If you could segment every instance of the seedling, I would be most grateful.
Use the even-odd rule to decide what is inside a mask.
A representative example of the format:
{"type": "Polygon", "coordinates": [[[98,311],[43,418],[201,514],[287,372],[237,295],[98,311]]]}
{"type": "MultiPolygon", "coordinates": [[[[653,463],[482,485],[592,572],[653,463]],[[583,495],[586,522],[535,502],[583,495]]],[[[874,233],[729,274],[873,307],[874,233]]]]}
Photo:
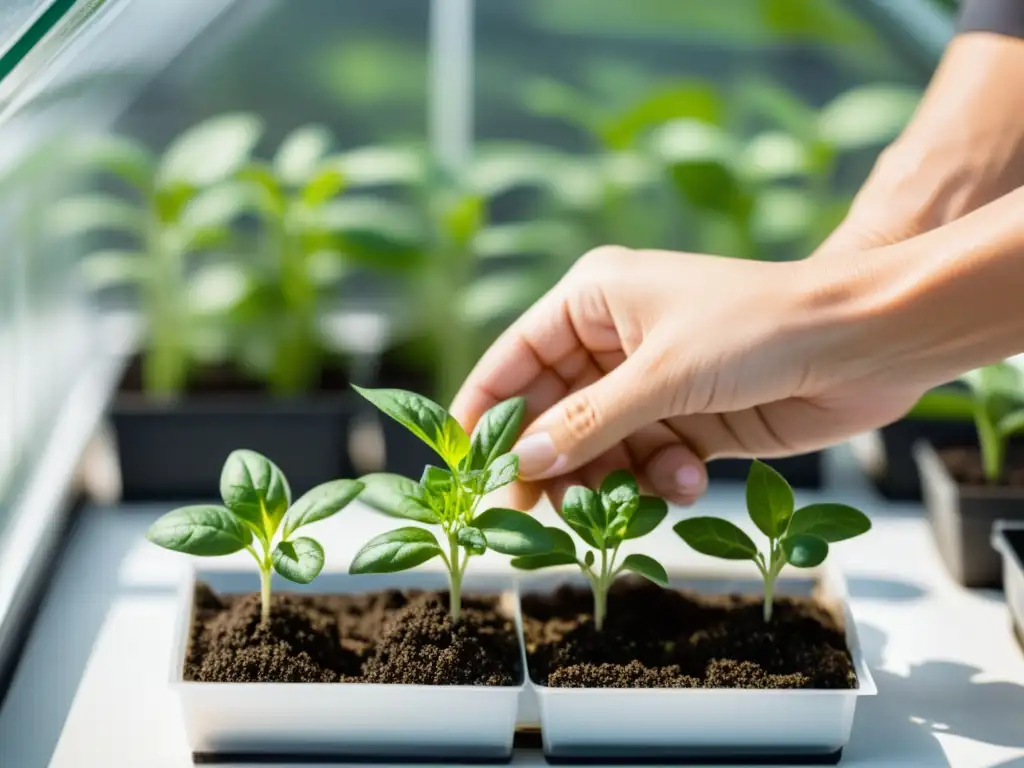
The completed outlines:
{"type": "Polygon", "coordinates": [[[229,455],[221,474],[220,489],[224,505],[198,505],[182,507],[169,512],[154,523],[146,534],[149,541],[167,549],[192,555],[212,557],[232,554],[244,549],[253,556],[259,569],[261,586],[261,622],[266,625],[270,614],[272,569],[287,580],[307,585],[318,576],[324,565],[324,550],[318,541],[309,537],[292,537],[298,529],[336,514],[360,494],[364,486],[360,481],[343,479],[327,482],[312,489],[292,504],[290,488],[284,474],[272,461],[252,450],[236,450],[229,455]],[[271,544],[279,531],[280,535],[276,545],[271,544]]]}
{"type": "Polygon", "coordinates": [[[200,253],[224,249],[231,241],[234,220],[245,211],[245,194],[231,176],[246,163],[262,132],[261,120],[250,114],[225,114],[200,123],[179,135],[159,158],[139,143],[125,137],[107,136],[75,148],[76,157],[92,171],[103,171],[119,181],[129,195],[88,192],[62,199],[52,208],[50,228],[55,237],[92,239],[102,235],[104,247],[83,257],[84,276],[95,289],[136,286],[146,325],[142,364],[143,388],[154,397],[172,397],[184,390],[193,356],[197,355],[197,325],[211,300],[203,295],[203,286],[216,286],[218,294],[225,294],[222,264],[197,264],[200,253]]]}
{"type": "Polygon", "coordinates": [[[516,510],[494,507],[477,513],[483,496],[516,480],[519,457],[507,453],[517,439],[525,410],[525,400],[517,397],[498,404],[484,414],[471,437],[445,409],[425,397],[398,389],[356,389],[360,394],[431,447],[440,457],[447,468],[427,466],[419,482],[390,473],[375,473],[362,478],[366,488],[361,500],[385,514],[438,527],[443,535],[441,541],[429,530],[414,526],[398,528],[371,539],[359,550],[350,566],[350,574],[402,572],[440,556],[449,572],[451,617],[454,623],[460,620],[462,580],[470,558],[489,549],[505,555],[526,556],[550,552],[553,543],[548,530],[534,518],[516,510]]]}
{"type": "Polygon", "coordinates": [[[516,569],[529,570],[572,564],[577,564],[591,584],[594,602],[594,622],[598,631],[602,629],[607,610],[607,594],[615,578],[624,571],[636,573],[661,586],[668,586],[668,576],[663,566],[653,558],[642,554],[629,554],[616,566],[619,549],[623,541],[639,538],[653,531],[667,515],[667,503],[660,498],[640,495],[635,478],[627,471],[619,469],[605,478],[598,493],[584,486],[572,486],[566,493],[560,515],[591,549],[586,552],[582,560],[578,558],[574,541],[569,534],[559,528],[546,528],[554,544],[549,550],[539,554],[514,558],[511,563],[516,569]]]}
{"type": "Polygon", "coordinates": [[[966,373],[960,380],[962,387],[947,386],[933,390],[922,397],[908,415],[913,418],[926,419],[973,420],[976,428],[985,478],[992,483],[998,483],[1004,475],[1007,445],[1012,437],[1024,432],[1024,378],[1018,368],[1010,362],[1004,361],[966,373]]]}
{"type": "Polygon", "coordinates": [[[786,563],[803,569],[820,565],[827,557],[830,543],[846,540],[867,532],[871,526],[870,520],[860,511],[847,505],[835,503],[816,503],[796,509],[792,489],[783,477],[764,463],[753,461],[746,485],[746,499],[749,516],[755,524],[770,540],[767,553],[760,553],[755,544],[743,530],[727,520],[711,517],[694,517],[679,522],[672,528],[690,547],[703,554],[728,560],[753,560],[764,580],[764,621],[771,621],[775,581],[786,563]]]}

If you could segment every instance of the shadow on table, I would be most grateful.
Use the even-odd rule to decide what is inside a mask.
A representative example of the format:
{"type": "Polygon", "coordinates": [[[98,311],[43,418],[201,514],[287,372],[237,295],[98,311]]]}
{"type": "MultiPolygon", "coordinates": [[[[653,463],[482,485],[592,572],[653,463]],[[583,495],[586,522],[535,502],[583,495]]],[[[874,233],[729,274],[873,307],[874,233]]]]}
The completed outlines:
{"type": "MultiPolygon", "coordinates": [[[[858,706],[855,725],[855,734],[847,753],[849,759],[869,758],[887,763],[927,766],[951,765],[933,734],[948,733],[990,745],[1024,748],[1024,686],[1005,682],[975,682],[974,677],[983,671],[969,665],[948,661],[928,662],[912,666],[908,675],[898,675],[881,669],[885,645],[885,633],[872,625],[858,623],[858,629],[864,654],[878,687],[878,696],[862,699],[858,706]]],[[[1024,760],[1016,758],[992,768],[1024,768],[1024,760]]]]}
{"type": "Polygon", "coordinates": [[[872,577],[848,577],[847,582],[847,588],[849,595],[852,599],[861,599],[882,601],[901,602],[923,598],[927,593],[921,586],[904,581],[872,577]]]}

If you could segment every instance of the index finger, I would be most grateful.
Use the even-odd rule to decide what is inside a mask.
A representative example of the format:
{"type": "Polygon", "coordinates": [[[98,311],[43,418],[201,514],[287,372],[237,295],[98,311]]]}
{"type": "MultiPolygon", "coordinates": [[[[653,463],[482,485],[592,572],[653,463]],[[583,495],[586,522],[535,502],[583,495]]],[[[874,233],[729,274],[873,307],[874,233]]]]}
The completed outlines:
{"type": "Polygon", "coordinates": [[[565,387],[554,369],[583,348],[573,328],[560,286],[556,286],[529,309],[496,340],[473,369],[452,403],[451,412],[467,431],[471,431],[485,411],[507,398],[519,395],[527,397],[528,412],[541,413],[565,395],[565,387]]]}

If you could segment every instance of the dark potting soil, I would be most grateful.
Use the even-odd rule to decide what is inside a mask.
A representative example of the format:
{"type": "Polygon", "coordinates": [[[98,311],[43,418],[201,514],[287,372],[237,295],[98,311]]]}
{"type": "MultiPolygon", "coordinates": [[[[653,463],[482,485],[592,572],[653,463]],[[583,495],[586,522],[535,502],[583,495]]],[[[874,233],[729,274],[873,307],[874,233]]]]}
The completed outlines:
{"type": "Polygon", "coordinates": [[[1011,450],[1006,457],[1004,476],[997,482],[993,483],[987,480],[984,473],[980,450],[974,447],[965,448],[959,447],[940,450],[938,455],[955,481],[961,486],[989,486],[1018,487],[1024,489],[1024,450],[1011,450]]]}
{"type": "Polygon", "coordinates": [[[523,617],[530,673],[534,681],[551,687],[666,688],[856,688],[856,677],[842,628],[826,609],[811,599],[777,598],[770,624],[763,622],[761,600],[738,596],[702,596],[624,581],[613,586],[603,629],[598,633],[592,620],[592,593],[567,586],[547,596],[524,596],[523,617]]]}
{"type": "Polygon", "coordinates": [[[344,682],[503,686],[518,684],[521,679],[521,664],[513,620],[498,612],[498,599],[464,597],[461,621],[453,627],[448,613],[447,593],[390,591],[361,595],[302,596],[284,593],[273,595],[271,617],[267,627],[260,626],[260,595],[219,596],[202,583],[195,590],[195,611],[183,678],[203,682],[344,682]]]}

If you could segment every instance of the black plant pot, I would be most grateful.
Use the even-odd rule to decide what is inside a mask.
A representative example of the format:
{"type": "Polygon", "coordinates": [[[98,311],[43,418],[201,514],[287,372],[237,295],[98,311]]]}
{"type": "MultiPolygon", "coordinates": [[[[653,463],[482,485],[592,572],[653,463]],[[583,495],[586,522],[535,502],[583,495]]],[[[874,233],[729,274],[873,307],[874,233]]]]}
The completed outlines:
{"type": "Polygon", "coordinates": [[[915,444],[914,453],[920,475],[923,500],[939,552],[953,578],[963,586],[979,588],[1000,587],[1002,583],[1000,556],[992,546],[993,526],[998,520],[1024,522],[1024,487],[1006,486],[969,486],[958,484],[935,448],[926,441],[915,444]]]}
{"type": "Polygon", "coordinates": [[[1005,596],[1015,635],[1024,652],[1024,523],[1009,523],[1002,520],[996,527],[993,538],[993,544],[1002,557],[1003,581],[1005,596]]]}
{"type": "Polygon", "coordinates": [[[123,498],[128,501],[164,500],[173,501],[219,497],[219,475],[225,459],[232,450],[246,448],[266,455],[284,471],[295,497],[323,482],[354,475],[349,455],[349,428],[355,408],[354,395],[338,386],[297,398],[274,398],[246,385],[233,392],[229,383],[190,393],[177,400],[155,400],[137,390],[137,366],[130,367],[110,413],[115,432],[121,473],[123,498]]]}
{"type": "MultiPolygon", "coordinates": [[[[823,454],[818,452],[789,457],[768,459],[763,461],[782,474],[793,487],[805,489],[820,489],[823,484],[823,454]]],[[[721,459],[709,462],[707,466],[710,481],[746,481],[751,462],[745,459],[721,459]]]]}
{"type": "Polygon", "coordinates": [[[969,421],[944,421],[903,419],[880,429],[882,455],[878,466],[865,468],[876,487],[885,498],[896,501],[921,501],[921,484],[917,464],[913,452],[914,445],[923,439],[937,449],[969,444],[976,439],[975,425],[969,421]]]}

